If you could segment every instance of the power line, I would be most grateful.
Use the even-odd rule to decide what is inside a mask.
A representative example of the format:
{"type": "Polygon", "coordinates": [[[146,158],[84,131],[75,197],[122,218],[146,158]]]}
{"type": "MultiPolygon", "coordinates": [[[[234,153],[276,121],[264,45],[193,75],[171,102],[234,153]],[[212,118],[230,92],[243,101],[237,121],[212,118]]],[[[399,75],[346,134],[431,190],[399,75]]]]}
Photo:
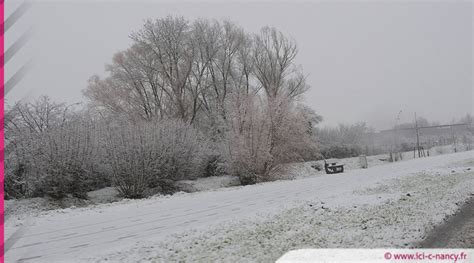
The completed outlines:
{"type": "Polygon", "coordinates": [[[469,124],[463,123],[459,123],[457,124],[453,124],[437,125],[431,126],[413,127],[396,128],[394,129],[382,130],[379,132],[388,132],[400,130],[410,130],[419,129],[436,128],[450,127],[457,126],[469,126],[469,124]]]}

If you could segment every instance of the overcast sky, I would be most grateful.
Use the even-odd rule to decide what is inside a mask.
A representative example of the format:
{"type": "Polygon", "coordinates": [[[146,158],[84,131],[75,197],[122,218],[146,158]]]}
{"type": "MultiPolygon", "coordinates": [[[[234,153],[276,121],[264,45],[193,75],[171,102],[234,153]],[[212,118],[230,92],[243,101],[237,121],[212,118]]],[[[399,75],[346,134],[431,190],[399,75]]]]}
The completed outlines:
{"type": "MultiPolygon", "coordinates": [[[[28,58],[34,55],[37,66],[6,97],[8,104],[20,99],[30,99],[45,94],[59,101],[75,102],[84,100],[81,92],[86,86],[88,78],[94,74],[103,74],[105,64],[110,62],[114,53],[127,48],[130,44],[129,34],[140,28],[146,18],[158,18],[170,15],[181,15],[191,20],[200,17],[232,20],[251,32],[258,32],[261,27],[268,25],[276,27],[296,40],[300,51],[296,60],[308,76],[308,82],[312,87],[305,97],[305,102],[325,118],[324,125],[362,121],[378,129],[388,128],[393,125],[398,112],[402,109],[401,122],[412,122],[414,111],[420,116],[446,123],[457,117],[473,112],[473,5],[471,1],[459,2],[371,2],[268,2],[252,3],[248,1],[227,3],[209,2],[111,2],[58,2],[39,2],[6,35],[6,48],[27,27],[34,24],[36,33],[28,46],[6,65],[6,79],[28,58]]],[[[15,9],[19,2],[7,1],[6,16],[15,9]]]]}

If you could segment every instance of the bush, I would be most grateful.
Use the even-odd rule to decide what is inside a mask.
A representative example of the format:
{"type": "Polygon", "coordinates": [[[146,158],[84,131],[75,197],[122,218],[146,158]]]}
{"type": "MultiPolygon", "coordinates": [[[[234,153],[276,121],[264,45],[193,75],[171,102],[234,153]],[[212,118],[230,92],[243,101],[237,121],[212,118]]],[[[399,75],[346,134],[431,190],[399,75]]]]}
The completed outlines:
{"type": "Polygon", "coordinates": [[[6,167],[5,190],[7,198],[35,197],[47,195],[57,199],[63,198],[70,194],[76,197],[87,198],[86,192],[92,190],[96,187],[103,187],[107,182],[107,178],[99,171],[97,161],[100,157],[98,151],[98,140],[93,122],[76,119],[60,126],[51,127],[40,133],[24,131],[17,134],[14,141],[10,141],[6,157],[6,167]]]}
{"type": "Polygon", "coordinates": [[[225,173],[225,166],[224,162],[221,157],[221,156],[214,154],[212,155],[211,155],[206,158],[204,166],[205,166],[204,171],[203,177],[220,176],[224,175],[225,173]]]}
{"type": "Polygon", "coordinates": [[[35,167],[40,163],[37,159],[41,153],[40,148],[39,139],[30,133],[26,132],[17,136],[16,141],[10,141],[5,147],[5,180],[4,184],[5,198],[7,199],[44,196],[44,192],[41,188],[42,184],[42,173],[35,167]]]}
{"type": "Polygon", "coordinates": [[[287,163],[298,161],[305,161],[317,155],[317,150],[310,132],[310,125],[307,116],[301,114],[301,110],[284,98],[268,102],[267,105],[257,101],[252,101],[246,105],[246,110],[242,110],[249,115],[237,118],[232,126],[235,128],[227,133],[228,155],[232,173],[238,177],[243,185],[272,180],[274,175],[287,163]]]}
{"type": "Polygon", "coordinates": [[[111,168],[113,181],[118,190],[126,198],[139,198],[143,197],[146,189],[159,186],[166,190],[170,189],[169,180],[174,181],[184,179],[188,179],[202,175],[201,158],[205,145],[198,132],[190,126],[180,121],[164,120],[157,122],[120,123],[119,127],[111,126],[107,128],[105,148],[108,162],[111,168]]]}
{"type": "Polygon", "coordinates": [[[25,177],[26,177],[27,169],[26,165],[22,163],[16,164],[14,162],[14,158],[8,158],[6,154],[5,159],[5,181],[4,183],[5,199],[21,198],[27,196],[27,191],[28,193],[25,177]]]}
{"type": "Polygon", "coordinates": [[[99,147],[95,124],[89,121],[77,120],[51,130],[44,134],[40,137],[41,153],[36,156],[33,160],[35,169],[41,173],[42,180],[38,190],[54,198],[60,199],[66,197],[67,194],[71,194],[76,197],[87,198],[86,191],[95,190],[93,186],[101,183],[97,181],[105,181],[105,177],[99,170],[96,160],[100,159],[99,151],[99,147]]]}

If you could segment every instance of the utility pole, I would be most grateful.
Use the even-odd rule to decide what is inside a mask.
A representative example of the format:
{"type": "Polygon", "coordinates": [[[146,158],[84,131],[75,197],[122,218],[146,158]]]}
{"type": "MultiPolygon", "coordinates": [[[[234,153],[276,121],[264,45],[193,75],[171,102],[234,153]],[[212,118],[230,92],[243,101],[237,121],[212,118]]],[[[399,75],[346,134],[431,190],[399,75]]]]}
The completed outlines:
{"type": "Polygon", "coordinates": [[[418,152],[418,156],[421,157],[420,152],[419,136],[419,131],[417,123],[417,119],[416,112],[415,113],[415,121],[416,137],[416,141],[417,139],[416,144],[417,146],[416,147],[418,152]]]}
{"type": "Polygon", "coordinates": [[[397,115],[397,117],[395,123],[395,150],[395,154],[399,156],[396,157],[400,159],[402,158],[401,151],[398,146],[399,146],[400,140],[398,131],[399,127],[398,127],[400,119],[400,116],[402,112],[402,110],[400,110],[397,115]]]}
{"type": "Polygon", "coordinates": [[[402,110],[400,110],[397,116],[395,123],[395,132],[396,144],[398,144],[398,129],[399,129],[398,125],[400,120],[400,116],[402,112],[402,110]]]}
{"type": "Polygon", "coordinates": [[[454,152],[457,152],[456,145],[456,140],[453,129],[453,126],[450,127],[452,139],[454,150],[454,152]]]}

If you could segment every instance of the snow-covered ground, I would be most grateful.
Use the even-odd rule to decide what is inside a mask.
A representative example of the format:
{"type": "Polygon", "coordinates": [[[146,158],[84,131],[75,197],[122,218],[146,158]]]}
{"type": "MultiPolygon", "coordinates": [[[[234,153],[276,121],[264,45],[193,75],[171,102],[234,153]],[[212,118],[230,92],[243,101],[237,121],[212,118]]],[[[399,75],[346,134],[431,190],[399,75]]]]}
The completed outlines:
{"type": "MultiPolygon", "coordinates": [[[[12,225],[18,225],[27,217],[35,217],[39,214],[48,213],[52,210],[99,205],[100,204],[116,202],[122,200],[117,191],[114,187],[107,187],[94,191],[88,192],[88,199],[84,200],[76,198],[69,197],[62,200],[56,200],[49,198],[34,198],[15,200],[7,200],[5,201],[7,224],[12,225]]],[[[222,188],[240,186],[239,177],[227,175],[225,176],[217,176],[178,181],[175,186],[179,192],[184,192],[189,193],[194,192],[214,190],[222,188]]],[[[276,180],[291,180],[324,175],[324,161],[311,161],[309,162],[301,162],[286,164],[284,168],[274,175],[276,180]],[[311,167],[315,164],[320,167],[319,171],[311,167]]],[[[345,165],[345,170],[360,169],[359,157],[351,157],[342,159],[329,159],[328,162],[338,162],[345,165]]],[[[367,157],[369,167],[388,164],[388,154],[381,154],[367,157]]],[[[436,155],[453,153],[453,146],[450,145],[446,146],[439,146],[431,148],[430,151],[432,156],[436,155]]],[[[402,153],[403,157],[403,161],[413,159],[413,151],[402,153]]],[[[463,150],[462,146],[457,148],[463,150]]]]}
{"type": "Polygon", "coordinates": [[[227,187],[238,186],[240,185],[240,181],[237,176],[225,175],[227,176],[216,176],[203,178],[199,178],[195,180],[182,180],[177,182],[176,186],[180,191],[187,192],[194,192],[212,190],[227,187]]]}
{"type": "Polygon", "coordinates": [[[124,261],[128,262],[145,261],[223,261],[273,261],[291,248],[312,247],[396,247],[409,246],[423,238],[426,232],[456,210],[462,202],[474,194],[474,159],[472,151],[373,166],[368,169],[354,169],[342,174],[312,176],[289,181],[280,181],[244,187],[235,187],[217,190],[151,198],[143,200],[125,200],[113,203],[80,208],[47,211],[20,224],[6,224],[6,237],[18,241],[6,251],[6,262],[14,262],[21,259],[41,262],[68,261],[124,261]]]}

